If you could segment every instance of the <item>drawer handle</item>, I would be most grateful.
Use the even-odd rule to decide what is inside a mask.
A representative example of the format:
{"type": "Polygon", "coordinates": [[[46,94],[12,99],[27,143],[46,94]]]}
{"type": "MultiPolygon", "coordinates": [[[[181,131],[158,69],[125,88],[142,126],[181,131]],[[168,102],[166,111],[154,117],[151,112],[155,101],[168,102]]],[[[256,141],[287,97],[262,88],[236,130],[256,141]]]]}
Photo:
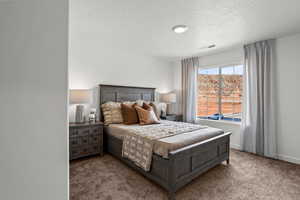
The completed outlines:
{"type": "Polygon", "coordinates": [[[86,143],[89,141],[87,139],[83,139],[83,142],[86,143]]]}

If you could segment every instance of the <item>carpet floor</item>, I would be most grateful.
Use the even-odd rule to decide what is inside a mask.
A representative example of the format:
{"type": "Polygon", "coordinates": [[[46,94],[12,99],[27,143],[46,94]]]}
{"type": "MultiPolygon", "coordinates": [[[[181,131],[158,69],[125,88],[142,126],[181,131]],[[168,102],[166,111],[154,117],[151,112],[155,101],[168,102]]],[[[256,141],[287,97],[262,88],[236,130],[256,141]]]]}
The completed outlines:
{"type": "MultiPolygon", "coordinates": [[[[232,150],[230,157],[230,165],[223,164],[219,165],[200,176],[185,187],[180,190],[176,193],[176,200],[276,200],[300,200],[300,165],[293,164],[281,161],[264,158],[251,154],[232,150]]],[[[167,200],[167,193],[162,188],[131,169],[110,155],[106,154],[104,156],[85,159],[71,162],[70,169],[70,194],[71,200],[163,200],[167,200]]]]}

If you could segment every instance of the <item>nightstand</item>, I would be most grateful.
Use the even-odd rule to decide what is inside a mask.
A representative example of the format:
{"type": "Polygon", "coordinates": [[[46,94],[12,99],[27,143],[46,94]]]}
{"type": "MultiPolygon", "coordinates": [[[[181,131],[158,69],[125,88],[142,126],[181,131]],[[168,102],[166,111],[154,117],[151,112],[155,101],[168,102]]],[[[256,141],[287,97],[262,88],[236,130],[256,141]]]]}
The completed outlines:
{"type": "Polygon", "coordinates": [[[89,156],[94,155],[98,155],[102,156],[103,154],[103,123],[101,122],[96,122],[94,123],[84,123],[80,124],[76,123],[70,123],[69,126],[69,146],[70,160],[89,156]]]}
{"type": "Polygon", "coordinates": [[[173,114],[169,114],[169,115],[164,116],[166,117],[161,117],[161,119],[163,119],[171,121],[183,121],[183,119],[182,115],[173,114]]]}

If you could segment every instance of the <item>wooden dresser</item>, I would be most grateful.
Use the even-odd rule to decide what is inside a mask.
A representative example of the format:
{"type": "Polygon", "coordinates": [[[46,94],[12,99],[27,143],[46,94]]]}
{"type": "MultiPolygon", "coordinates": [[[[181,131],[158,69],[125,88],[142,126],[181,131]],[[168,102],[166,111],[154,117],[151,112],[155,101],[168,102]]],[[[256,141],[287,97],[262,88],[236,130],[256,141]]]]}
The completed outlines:
{"type": "Polygon", "coordinates": [[[103,154],[103,123],[101,122],[96,122],[94,123],[86,123],[82,124],[70,123],[69,126],[69,146],[70,160],[71,160],[88,156],[94,155],[98,155],[102,156],[103,154]]]}

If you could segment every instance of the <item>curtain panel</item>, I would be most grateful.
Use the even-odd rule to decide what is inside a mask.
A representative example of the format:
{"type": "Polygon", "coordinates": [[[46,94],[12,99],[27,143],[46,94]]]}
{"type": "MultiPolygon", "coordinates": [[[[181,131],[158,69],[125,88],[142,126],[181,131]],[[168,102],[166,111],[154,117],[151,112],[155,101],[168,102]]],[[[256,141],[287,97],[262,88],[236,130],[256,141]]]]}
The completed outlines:
{"type": "Polygon", "coordinates": [[[275,158],[277,157],[277,145],[275,124],[276,126],[275,117],[275,105],[274,90],[275,86],[274,77],[274,40],[268,40],[246,45],[244,47],[244,63],[245,67],[244,80],[244,97],[243,106],[242,129],[241,138],[242,150],[258,154],[263,156],[275,158]]]}
{"type": "Polygon", "coordinates": [[[188,122],[195,123],[196,119],[197,106],[197,71],[199,67],[199,61],[198,57],[194,57],[192,58],[188,58],[184,59],[181,61],[182,67],[182,103],[183,121],[188,122]]]}

